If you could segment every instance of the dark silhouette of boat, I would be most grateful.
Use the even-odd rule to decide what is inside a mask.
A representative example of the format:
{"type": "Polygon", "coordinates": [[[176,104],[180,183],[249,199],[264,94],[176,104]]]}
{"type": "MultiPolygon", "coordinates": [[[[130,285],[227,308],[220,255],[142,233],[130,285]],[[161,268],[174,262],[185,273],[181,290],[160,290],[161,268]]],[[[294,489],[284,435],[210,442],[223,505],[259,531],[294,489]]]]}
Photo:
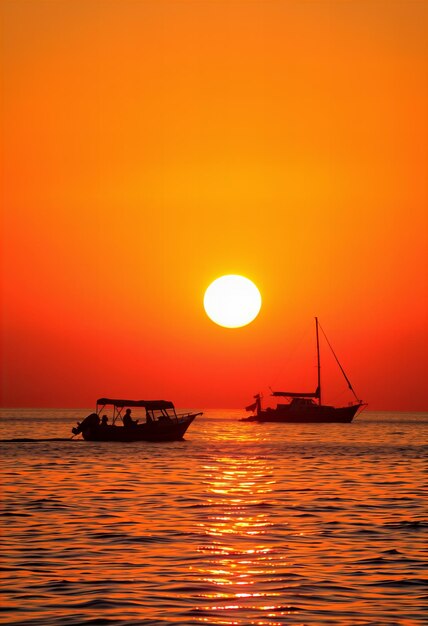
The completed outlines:
{"type": "Polygon", "coordinates": [[[97,400],[96,407],[96,412],[89,415],[72,430],[73,435],[81,434],[86,441],[113,441],[122,442],[151,441],[156,442],[181,440],[194,419],[203,413],[188,413],[177,415],[173,402],[162,400],[153,401],[114,399],[102,398],[97,400]],[[139,420],[133,420],[130,415],[133,408],[145,409],[145,419],[141,424],[139,420]],[[106,406],[113,406],[112,422],[108,423],[107,416],[100,417],[106,406]]]}
{"type": "Polygon", "coordinates": [[[315,392],[307,393],[280,391],[273,391],[271,396],[286,398],[286,403],[278,403],[276,407],[263,409],[261,401],[262,397],[259,393],[254,396],[255,402],[246,408],[247,411],[255,411],[253,416],[245,418],[241,421],[273,422],[286,423],[350,423],[359,410],[363,410],[366,404],[358,398],[351,384],[316,317],[315,319],[316,331],[318,385],[315,392]],[[321,385],[321,373],[319,339],[319,328],[321,328],[328,345],[333,354],[346,381],[356,400],[347,406],[337,407],[322,404],[321,385]]]}

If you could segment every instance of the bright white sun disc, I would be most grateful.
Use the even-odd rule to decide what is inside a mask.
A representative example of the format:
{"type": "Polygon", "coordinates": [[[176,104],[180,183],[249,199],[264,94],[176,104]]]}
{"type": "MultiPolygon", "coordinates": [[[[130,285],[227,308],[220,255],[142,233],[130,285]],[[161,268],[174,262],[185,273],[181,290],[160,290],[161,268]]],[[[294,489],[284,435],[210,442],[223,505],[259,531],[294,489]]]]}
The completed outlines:
{"type": "Polygon", "coordinates": [[[261,296],[259,290],[253,282],[247,278],[239,275],[225,275],[212,282],[205,292],[204,301],[204,308],[209,318],[217,324],[229,328],[235,328],[247,325],[256,318],[260,310],[262,302],[261,296]]]}

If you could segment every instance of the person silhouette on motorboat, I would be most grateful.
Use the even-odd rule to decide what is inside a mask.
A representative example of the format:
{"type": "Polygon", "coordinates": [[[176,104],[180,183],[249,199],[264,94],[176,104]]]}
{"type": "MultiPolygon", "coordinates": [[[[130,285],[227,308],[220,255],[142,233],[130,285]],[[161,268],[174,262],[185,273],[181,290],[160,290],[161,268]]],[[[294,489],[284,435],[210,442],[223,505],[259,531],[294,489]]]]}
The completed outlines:
{"type": "Polygon", "coordinates": [[[131,409],[128,408],[125,414],[122,419],[124,427],[130,427],[135,426],[138,424],[138,420],[133,420],[131,416],[131,409]]]}

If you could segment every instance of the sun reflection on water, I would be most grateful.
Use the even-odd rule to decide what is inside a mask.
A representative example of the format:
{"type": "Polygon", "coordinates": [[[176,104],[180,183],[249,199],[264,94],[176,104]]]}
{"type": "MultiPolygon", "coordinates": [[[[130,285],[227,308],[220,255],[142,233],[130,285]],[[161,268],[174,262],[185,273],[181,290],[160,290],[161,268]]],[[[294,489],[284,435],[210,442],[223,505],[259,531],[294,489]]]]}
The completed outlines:
{"type": "Polygon", "coordinates": [[[197,608],[201,621],[216,624],[241,624],[240,611],[252,616],[251,624],[262,626],[274,626],[283,623],[280,619],[293,608],[280,605],[282,573],[287,566],[285,547],[272,544],[271,535],[276,522],[269,517],[270,495],[276,483],[271,469],[265,459],[260,457],[242,459],[231,457],[219,457],[215,463],[204,467],[207,494],[203,517],[199,523],[200,532],[207,538],[207,542],[200,545],[198,551],[202,557],[203,566],[198,569],[199,580],[207,590],[200,593],[197,598],[205,602],[197,608]]]}

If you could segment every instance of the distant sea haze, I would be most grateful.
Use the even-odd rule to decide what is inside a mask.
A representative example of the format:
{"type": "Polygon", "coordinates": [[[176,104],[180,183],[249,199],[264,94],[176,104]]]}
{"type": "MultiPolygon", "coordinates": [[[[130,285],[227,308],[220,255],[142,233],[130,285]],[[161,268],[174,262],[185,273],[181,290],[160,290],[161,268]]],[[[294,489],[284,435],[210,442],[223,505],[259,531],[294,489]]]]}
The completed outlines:
{"type": "MultiPolygon", "coordinates": [[[[291,624],[413,625],[426,623],[424,607],[427,580],[423,563],[427,527],[425,461],[428,450],[428,413],[361,413],[352,424],[264,424],[241,422],[244,410],[208,410],[191,425],[184,441],[167,443],[91,443],[80,440],[1,443],[3,496],[1,546],[3,557],[3,623],[25,626],[72,626],[83,625],[136,626],[141,624],[271,626],[291,624]]],[[[86,415],[72,410],[32,409],[2,409],[0,413],[0,439],[71,437],[71,427],[86,415]]]]}

